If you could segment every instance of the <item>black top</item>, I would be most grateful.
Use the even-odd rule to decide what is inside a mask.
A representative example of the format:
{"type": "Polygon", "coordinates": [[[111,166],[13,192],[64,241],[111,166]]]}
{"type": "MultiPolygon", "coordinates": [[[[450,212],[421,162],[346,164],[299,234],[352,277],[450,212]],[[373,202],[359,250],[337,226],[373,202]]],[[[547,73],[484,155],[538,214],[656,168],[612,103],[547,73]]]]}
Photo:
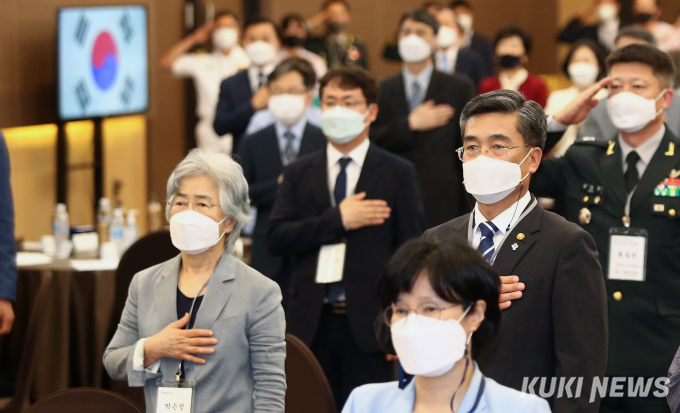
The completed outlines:
{"type": "Polygon", "coordinates": [[[193,311],[191,311],[192,301],[193,303],[194,298],[185,296],[178,287],[177,290],[177,316],[179,320],[187,313],[191,312],[189,324],[187,328],[192,330],[196,317],[196,315],[201,304],[204,296],[197,297],[195,302],[193,311]]]}
{"type": "MultiPolygon", "coordinates": [[[[194,298],[188,297],[182,293],[178,286],[177,289],[177,316],[179,320],[187,313],[191,312],[190,319],[187,329],[192,329],[200,306],[204,297],[203,295],[197,297],[194,306],[193,311],[191,311],[192,301],[193,303],[194,298]]],[[[185,377],[184,367],[184,363],[182,360],[181,365],[181,378],[184,379],[185,377]]]]}

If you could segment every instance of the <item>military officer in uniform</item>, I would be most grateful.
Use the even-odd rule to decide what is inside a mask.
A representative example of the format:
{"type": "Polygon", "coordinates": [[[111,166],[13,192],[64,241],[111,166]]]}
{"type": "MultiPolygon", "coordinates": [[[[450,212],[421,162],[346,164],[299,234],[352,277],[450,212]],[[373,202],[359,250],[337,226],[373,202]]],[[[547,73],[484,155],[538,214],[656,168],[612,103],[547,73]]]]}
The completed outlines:
{"type": "Polygon", "coordinates": [[[345,0],[328,0],[323,4],[321,13],[307,21],[311,29],[322,25],[326,27],[325,35],[320,37],[309,37],[305,45],[306,49],[319,55],[325,60],[329,68],[334,68],[346,66],[358,66],[367,69],[368,64],[365,44],[360,38],[346,31],[346,27],[350,20],[350,6],[345,0]]]}
{"type": "MultiPolygon", "coordinates": [[[[607,111],[620,133],[610,137],[585,137],[574,144],[562,158],[545,158],[531,180],[531,190],[538,196],[565,199],[568,220],[578,223],[594,237],[598,248],[607,290],[609,318],[609,350],[607,376],[612,377],[628,377],[648,379],[666,376],[680,341],[680,176],[680,142],[666,126],[664,110],[668,108],[673,97],[673,64],[665,53],[646,45],[631,45],[615,51],[607,59],[609,77],[580,95],[562,111],[549,118],[549,130],[558,130],[562,126],[581,122],[596,102],[591,99],[597,91],[611,81],[607,111]]],[[[604,397],[600,412],[670,412],[664,395],[653,386],[646,396],[633,397],[626,384],[623,397],[604,397]]],[[[503,284],[502,291],[510,295],[517,285],[503,284]]],[[[555,142],[554,135],[549,134],[548,142],[555,142]]]]}

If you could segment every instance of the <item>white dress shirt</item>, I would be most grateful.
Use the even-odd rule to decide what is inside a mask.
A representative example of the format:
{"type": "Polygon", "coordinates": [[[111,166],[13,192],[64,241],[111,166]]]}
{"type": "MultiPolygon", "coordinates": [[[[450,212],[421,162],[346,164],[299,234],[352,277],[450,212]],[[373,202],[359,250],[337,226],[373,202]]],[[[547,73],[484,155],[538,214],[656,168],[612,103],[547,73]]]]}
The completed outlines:
{"type": "Polygon", "coordinates": [[[434,68],[434,67],[431,63],[417,75],[413,74],[404,67],[402,71],[403,75],[407,102],[411,102],[413,93],[413,85],[415,81],[420,85],[420,95],[419,100],[423,103],[427,92],[434,68]]]}
{"type": "Polygon", "coordinates": [[[145,371],[151,373],[158,373],[161,365],[161,359],[158,360],[146,369],[144,367],[144,348],[147,338],[142,338],[137,342],[133,356],[133,370],[138,371],[145,371]]]}
{"type": "Polygon", "coordinates": [[[332,145],[327,145],[327,167],[330,193],[332,204],[335,205],[335,200],[333,195],[337,178],[341,170],[340,159],[344,157],[348,157],[352,159],[348,164],[345,169],[347,177],[346,198],[354,195],[361,172],[370,144],[370,140],[367,139],[348,154],[343,154],[332,145]]]}
{"type": "Polygon", "coordinates": [[[252,93],[255,94],[258,90],[260,85],[260,81],[259,77],[260,73],[264,74],[266,83],[266,76],[267,78],[276,67],[276,62],[265,66],[261,68],[259,68],[253,65],[248,68],[248,75],[250,83],[252,93]]]}
{"type": "Polygon", "coordinates": [[[619,134],[619,143],[621,147],[622,163],[624,174],[628,167],[625,159],[631,151],[635,150],[640,157],[636,165],[639,176],[641,178],[660,144],[666,131],[665,125],[662,125],[658,132],[648,139],[647,141],[635,148],[626,143],[619,134]]]}
{"type": "Polygon", "coordinates": [[[280,153],[283,161],[283,155],[288,144],[288,139],[285,138],[284,134],[289,131],[293,134],[294,138],[292,144],[294,151],[299,154],[301,143],[307,122],[306,116],[296,124],[290,127],[285,125],[279,121],[275,121],[275,127],[280,153]]]}
{"type": "Polygon", "coordinates": [[[458,53],[460,49],[457,45],[444,50],[440,49],[435,52],[435,58],[436,66],[439,71],[446,73],[454,73],[457,61],[458,53]]]}
{"type": "Polygon", "coordinates": [[[218,51],[209,54],[203,53],[190,53],[182,55],[173,62],[171,70],[174,75],[193,78],[197,96],[196,113],[199,119],[196,129],[197,142],[201,148],[227,153],[231,152],[232,142],[231,135],[227,134],[221,137],[215,133],[213,126],[215,111],[218,100],[221,82],[227,78],[246,68],[250,65],[250,61],[241,47],[237,46],[226,56],[218,51]]]}
{"type": "MultiPolygon", "coordinates": [[[[511,206],[491,221],[498,229],[493,238],[494,246],[497,250],[509,227],[512,228],[531,201],[531,196],[528,190],[525,195],[511,206]]],[[[488,221],[483,215],[479,209],[478,203],[476,203],[473,213],[474,223],[472,230],[472,234],[471,247],[477,249],[481,241],[482,236],[480,227],[480,223],[488,221]]]]}
{"type": "Polygon", "coordinates": [[[520,86],[527,80],[529,72],[525,68],[521,68],[512,78],[508,77],[507,72],[500,72],[498,76],[502,89],[518,91],[520,86]]]}

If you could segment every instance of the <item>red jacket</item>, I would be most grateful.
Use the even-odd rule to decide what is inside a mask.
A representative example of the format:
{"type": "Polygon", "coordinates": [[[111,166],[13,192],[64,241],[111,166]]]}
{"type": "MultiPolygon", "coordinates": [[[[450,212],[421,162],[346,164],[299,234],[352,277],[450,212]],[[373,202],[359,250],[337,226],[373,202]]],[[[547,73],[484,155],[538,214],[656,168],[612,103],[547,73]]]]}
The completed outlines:
{"type": "MultiPolygon", "coordinates": [[[[545,108],[547,102],[548,90],[544,81],[539,77],[530,73],[529,74],[526,80],[519,88],[519,92],[523,94],[526,99],[535,101],[545,108]]],[[[498,75],[486,78],[480,83],[479,92],[481,94],[501,89],[501,84],[498,75]]]]}

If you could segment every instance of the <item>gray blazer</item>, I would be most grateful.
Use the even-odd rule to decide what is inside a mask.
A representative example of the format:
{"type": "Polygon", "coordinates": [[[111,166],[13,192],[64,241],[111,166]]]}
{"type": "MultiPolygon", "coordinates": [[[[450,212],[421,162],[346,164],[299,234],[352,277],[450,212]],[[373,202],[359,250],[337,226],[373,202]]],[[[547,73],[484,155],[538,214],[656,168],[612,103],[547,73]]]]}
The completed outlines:
{"type": "MultiPolygon", "coordinates": [[[[284,365],[286,356],[284,312],[281,305],[282,296],[278,285],[226,252],[222,257],[209,281],[205,296],[196,316],[194,328],[212,330],[219,342],[212,355],[202,355],[207,364],[199,365],[186,361],[184,365],[186,378],[195,380],[194,413],[221,412],[278,412],[283,413],[286,385],[284,365]]],[[[138,339],[155,335],[172,322],[177,320],[176,298],[181,255],[170,260],[142,271],[135,275],[131,283],[126,304],[116,332],[104,354],[103,363],[113,380],[127,380],[131,387],[144,386],[147,413],[155,411],[158,378],[162,376],[165,381],[173,381],[180,361],[163,357],[159,373],[133,370],[133,355],[138,339]]]]}
{"type": "Polygon", "coordinates": [[[669,370],[668,376],[670,380],[668,384],[668,391],[667,400],[671,409],[672,413],[680,413],[680,347],[676,354],[669,370]]]}
{"type": "MultiPolygon", "coordinates": [[[[579,138],[586,137],[594,137],[599,140],[607,141],[618,135],[618,131],[611,121],[607,112],[607,98],[602,98],[596,107],[591,110],[579,131],[579,138]]],[[[680,89],[676,89],[672,102],[666,112],[668,118],[667,127],[672,131],[675,136],[680,136],[680,89]]]]}

